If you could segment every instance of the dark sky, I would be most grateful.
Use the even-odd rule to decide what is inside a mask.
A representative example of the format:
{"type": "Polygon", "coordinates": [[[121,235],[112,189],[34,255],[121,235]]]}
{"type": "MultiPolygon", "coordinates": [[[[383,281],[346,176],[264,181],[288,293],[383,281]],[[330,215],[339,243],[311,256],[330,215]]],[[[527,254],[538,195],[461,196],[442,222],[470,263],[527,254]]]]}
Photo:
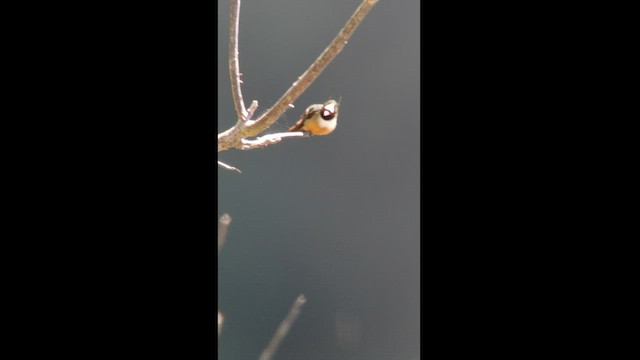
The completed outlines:
{"type": "MultiPolygon", "coordinates": [[[[228,213],[234,218],[219,263],[219,305],[225,316],[225,325],[219,341],[219,354],[221,359],[257,359],[298,293],[306,294],[307,302],[299,318],[277,353],[276,359],[419,359],[419,251],[420,247],[419,200],[419,0],[380,0],[357,30],[341,54],[294,105],[267,133],[285,131],[310,104],[323,102],[330,98],[342,98],[337,130],[328,136],[289,140],[263,149],[243,152],[234,149],[219,154],[219,159],[244,171],[240,174],[218,170],[218,214],[228,213]]],[[[243,92],[247,105],[254,99],[260,102],[259,113],[270,107],[320,53],[358,6],[359,0],[316,0],[242,1],[240,20],[240,66],[244,82],[243,92]]],[[[218,55],[218,132],[233,126],[235,117],[231,98],[227,65],[229,1],[219,1],[218,55]]]]}

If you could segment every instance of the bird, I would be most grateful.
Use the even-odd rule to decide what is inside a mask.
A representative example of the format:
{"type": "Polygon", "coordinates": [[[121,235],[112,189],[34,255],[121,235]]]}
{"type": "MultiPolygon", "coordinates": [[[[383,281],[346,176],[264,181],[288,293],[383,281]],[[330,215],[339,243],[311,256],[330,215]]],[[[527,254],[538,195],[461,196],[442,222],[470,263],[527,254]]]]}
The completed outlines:
{"type": "Polygon", "coordinates": [[[290,132],[303,131],[313,135],[327,135],[336,129],[339,105],[337,101],[331,99],[322,104],[314,104],[309,106],[294,125],[287,130],[290,132]]]}

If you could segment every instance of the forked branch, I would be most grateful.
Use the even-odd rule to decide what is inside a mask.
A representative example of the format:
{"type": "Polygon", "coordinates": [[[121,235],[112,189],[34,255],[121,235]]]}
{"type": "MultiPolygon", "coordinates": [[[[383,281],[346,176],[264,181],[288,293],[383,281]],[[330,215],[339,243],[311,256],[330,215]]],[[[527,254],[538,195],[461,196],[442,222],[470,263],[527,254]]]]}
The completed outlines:
{"type": "Polygon", "coordinates": [[[237,36],[240,0],[231,0],[231,14],[230,67],[234,104],[238,117],[237,123],[231,128],[218,135],[218,153],[233,148],[243,149],[243,139],[257,136],[277,121],[297,98],[303,94],[306,90],[327,66],[342,50],[355,30],[378,0],[363,0],[354,13],[330,44],[310,66],[292,85],[273,106],[264,113],[255,121],[248,120],[247,112],[244,106],[240,89],[241,84],[238,61],[237,36]]]}

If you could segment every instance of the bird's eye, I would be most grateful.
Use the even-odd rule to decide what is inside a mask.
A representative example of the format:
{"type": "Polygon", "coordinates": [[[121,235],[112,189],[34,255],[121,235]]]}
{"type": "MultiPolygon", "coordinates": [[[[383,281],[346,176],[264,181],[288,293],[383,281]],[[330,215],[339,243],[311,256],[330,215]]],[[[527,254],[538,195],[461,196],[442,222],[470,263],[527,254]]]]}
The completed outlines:
{"type": "Polygon", "coordinates": [[[321,117],[325,120],[332,120],[336,115],[336,105],[335,103],[331,103],[323,108],[321,112],[321,117]]]}
{"type": "Polygon", "coordinates": [[[335,117],[335,113],[331,111],[327,110],[323,110],[321,116],[324,120],[330,120],[334,118],[335,117]]]}

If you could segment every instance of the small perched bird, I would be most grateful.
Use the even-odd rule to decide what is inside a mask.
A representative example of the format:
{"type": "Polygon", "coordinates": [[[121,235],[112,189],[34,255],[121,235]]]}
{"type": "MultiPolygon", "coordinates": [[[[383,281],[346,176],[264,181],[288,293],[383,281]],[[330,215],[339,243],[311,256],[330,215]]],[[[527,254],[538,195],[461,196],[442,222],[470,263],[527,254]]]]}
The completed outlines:
{"type": "Polygon", "coordinates": [[[309,106],[299,120],[292,127],[288,129],[289,132],[302,131],[307,132],[312,135],[326,135],[332,132],[336,128],[339,103],[334,100],[329,100],[323,104],[314,104],[309,106]]]}

